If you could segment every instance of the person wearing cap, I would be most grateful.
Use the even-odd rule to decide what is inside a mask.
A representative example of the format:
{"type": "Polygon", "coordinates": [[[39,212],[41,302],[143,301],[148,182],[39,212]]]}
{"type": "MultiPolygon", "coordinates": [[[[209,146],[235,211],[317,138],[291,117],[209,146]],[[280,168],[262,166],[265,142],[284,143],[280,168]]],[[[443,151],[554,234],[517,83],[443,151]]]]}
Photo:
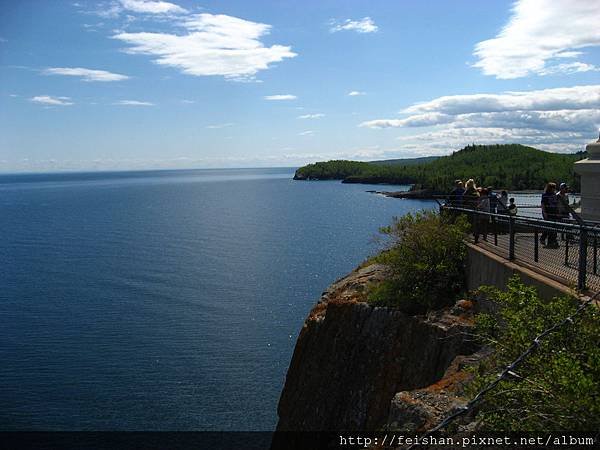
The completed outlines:
{"type": "MultiPolygon", "coordinates": [[[[558,213],[558,198],[556,192],[556,183],[550,182],[547,183],[543,194],[541,200],[542,216],[545,221],[558,221],[559,218],[558,213]]],[[[540,237],[540,242],[547,248],[558,248],[559,246],[557,239],[557,232],[550,228],[544,228],[540,237]],[[548,240],[546,245],[546,239],[548,240]]]]}

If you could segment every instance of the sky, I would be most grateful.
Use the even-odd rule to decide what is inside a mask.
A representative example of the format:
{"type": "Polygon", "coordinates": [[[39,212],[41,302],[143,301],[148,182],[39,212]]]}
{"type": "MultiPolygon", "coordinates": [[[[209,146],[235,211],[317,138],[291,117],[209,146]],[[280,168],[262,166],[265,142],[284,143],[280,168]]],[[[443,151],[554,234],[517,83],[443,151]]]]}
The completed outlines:
{"type": "Polygon", "coordinates": [[[588,0],[524,0],[384,1],[324,0],[280,1],[122,0],[86,1],[0,0],[0,172],[245,167],[295,167],[311,162],[333,159],[373,160],[450,154],[468,144],[520,143],[553,152],[576,152],[597,138],[600,122],[600,1],[588,0]]]}

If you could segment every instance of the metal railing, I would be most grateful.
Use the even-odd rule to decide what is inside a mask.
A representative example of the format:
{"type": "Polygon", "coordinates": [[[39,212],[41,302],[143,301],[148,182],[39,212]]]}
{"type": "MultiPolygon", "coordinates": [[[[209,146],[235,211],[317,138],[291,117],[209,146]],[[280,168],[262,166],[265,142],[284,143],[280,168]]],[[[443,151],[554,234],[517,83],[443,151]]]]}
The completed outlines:
{"type": "Polygon", "coordinates": [[[472,231],[472,241],[499,255],[546,275],[564,284],[576,286],[579,291],[590,289],[600,289],[600,280],[598,262],[598,245],[600,241],[600,228],[598,224],[584,221],[573,212],[573,220],[553,221],[515,215],[492,213],[454,206],[440,205],[441,210],[454,215],[465,214],[470,220],[472,231]]]}

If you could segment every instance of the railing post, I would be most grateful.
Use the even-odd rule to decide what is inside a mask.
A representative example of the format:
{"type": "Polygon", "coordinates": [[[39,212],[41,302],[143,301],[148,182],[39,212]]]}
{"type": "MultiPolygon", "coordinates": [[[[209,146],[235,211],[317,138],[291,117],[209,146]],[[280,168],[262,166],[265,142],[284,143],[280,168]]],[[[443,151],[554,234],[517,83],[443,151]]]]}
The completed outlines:
{"type": "Polygon", "coordinates": [[[579,254],[578,277],[578,289],[581,291],[585,290],[586,286],[587,264],[587,230],[582,226],[580,226],[580,237],[579,254]]]}
{"type": "Polygon", "coordinates": [[[539,240],[538,236],[539,232],[537,226],[534,230],[534,261],[537,262],[539,261],[539,240]]]}
{"type": "Polygon", "coordinates": [[[492,222],[494,235],[494,245],[497,246],[498,246],[497,226],[496,218],[493,214],[492,218],[492,222]]]}
{"type": "Polygon", "coordinates": [[[570,234],[568,234],[566,235],[565,246],[565,254],[564,265],[568,267],[569,265],[569,250],[570,234]]]}
{"type": "Polygon", "coordinates": [[[512,216],[510,216],[509,221],[509,260],[514,260],[515,258],[515,218],[512,216]]]}
{"type": "Polygon", "coordinates": [[[597,275],[597,249],[598,251],[597,244],[597,237],[596,233],[594,233],[593,246],[593,253],[594,251],[593,258],[593,271],[594,275],[597,275]]]}

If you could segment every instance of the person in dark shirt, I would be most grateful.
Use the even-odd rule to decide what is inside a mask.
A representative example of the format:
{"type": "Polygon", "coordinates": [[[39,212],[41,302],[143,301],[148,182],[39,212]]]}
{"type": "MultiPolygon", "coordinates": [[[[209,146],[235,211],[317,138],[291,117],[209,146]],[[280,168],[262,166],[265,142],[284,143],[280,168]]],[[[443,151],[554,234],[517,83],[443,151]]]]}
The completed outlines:
{"type": "Polygon", "coordinates": [[[459,208],[463,206],[463,195],[465,191],[463,183],[460,179],[455,181],[455,186],[449,195],[448,201],[448,205],[452,207],[459,207],[459,208]]]}
{"type": "Polygon", "coordinates": [[[508,207],[509,201],[508,194],[506,190],[503,190],[501,193],[500,198],[498,198],[497,211],[497,213],[502,214],[507,214],[508,212],[508,207]]]}
{"type": "MultiPolygon", "coordinates": [[[[559,217],[558,200],[556,196],[556,184],[551,182],[547,184],[541,199],[542,215],[544,220],[551,221],[559,221],[559,217]]],[[[559,246],[557,239],[557,235],[556,231],[544,229],[540,237],[540,242],[548,248],[558,248],[559,246]],[[545,243],[547,238],[547,244],[545,243]]]]}
{"type": "Polygon", "coordinates": [[[561,220],[565,220],[569,219],[570,215],[569,200],[568,192],[569,186],[565,183],[561,183],[559,188],[559,192],[556,194],[557,198],[558,214],[561,220]]]}

